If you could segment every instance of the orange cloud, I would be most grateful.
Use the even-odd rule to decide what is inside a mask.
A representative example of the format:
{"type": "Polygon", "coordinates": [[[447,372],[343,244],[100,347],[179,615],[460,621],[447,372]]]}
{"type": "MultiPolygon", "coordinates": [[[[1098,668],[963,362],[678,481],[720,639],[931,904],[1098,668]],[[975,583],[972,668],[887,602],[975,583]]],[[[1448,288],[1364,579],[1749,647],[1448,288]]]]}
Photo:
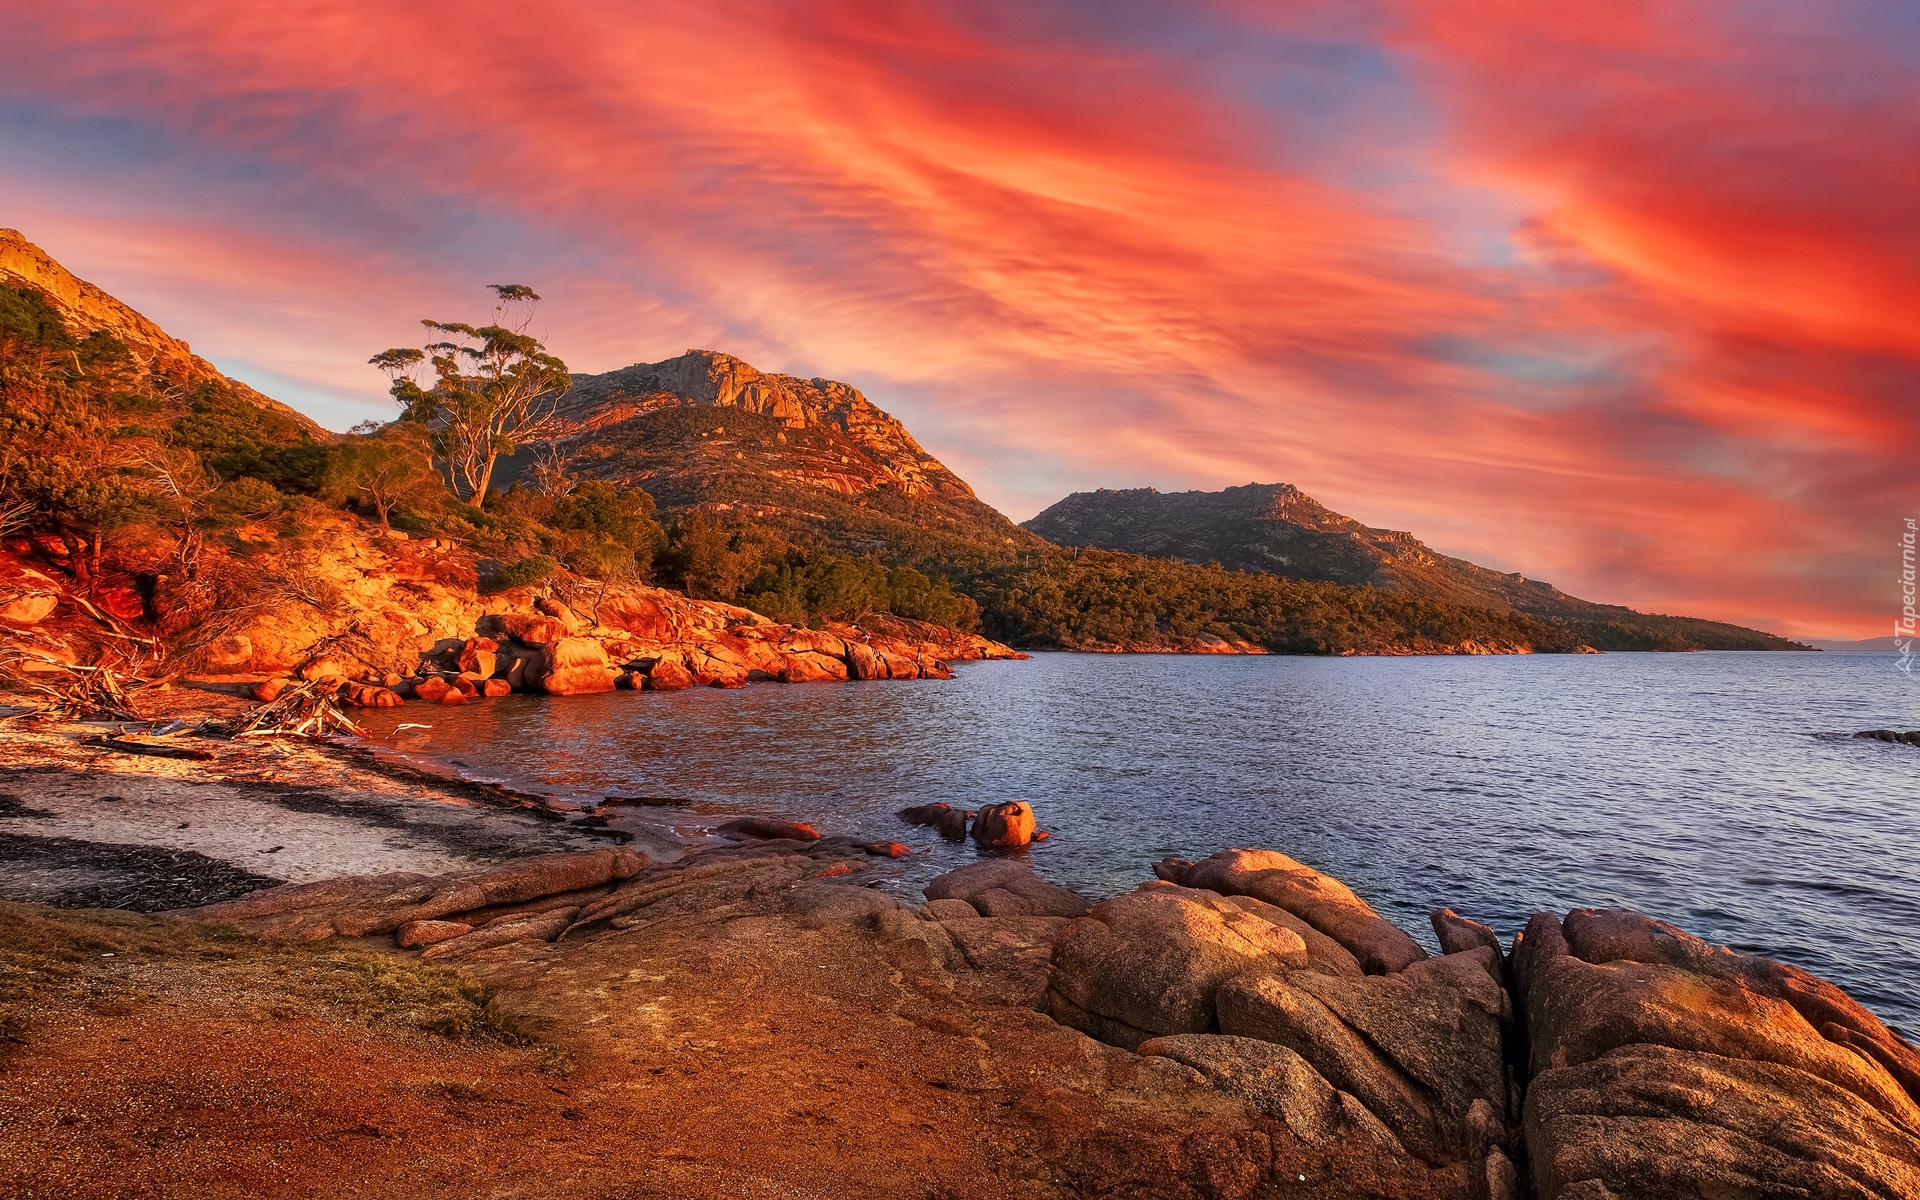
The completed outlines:
{"type": "Polygon", "coordinates": [[[1920,430],[1915,85],[1890,49],[1916,32],[1872,30],[1846,5],[1808,21],[1763,4],[1538,6],[1507,0],[1361,5],[890,3],[549,4],[535,20],[508,4],[264,6],[197,0],[162,7],[90,0],[19,19],[0,58],[12,177],[0,197],[43,218],[205,352],[275,372],[337,417],[380,403],[363,358],[507,274],[542,288],[553,345],[581,369],[602,369],[700,344],[727,347],[762,366],[854,380],[1016,516],[1078,486],[1291,480],[1345,511],[1596,598],[1767,623],[1790,631],[1875,630],[1879,527],[1913,501],[1902,451],[1920,430]]]}

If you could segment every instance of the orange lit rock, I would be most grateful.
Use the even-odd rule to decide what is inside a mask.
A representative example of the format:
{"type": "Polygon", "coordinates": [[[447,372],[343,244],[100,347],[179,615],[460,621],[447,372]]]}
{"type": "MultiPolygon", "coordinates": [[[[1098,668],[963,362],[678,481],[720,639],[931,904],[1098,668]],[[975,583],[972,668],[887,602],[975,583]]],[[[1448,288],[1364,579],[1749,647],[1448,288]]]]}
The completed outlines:
{"type": "Polygon", "coordinates": [[[886,668],[883,661],[871,646],[863,642],[848,642],[846,662],[850,678],[856,680],[871,680],[888,678],[886,668]]]}
{"type": "Polygon", "coordinates": [[[682,664],[670,659],[657,662],[647,674],[645,688],[650,691],[674,691],[686,689],[694,685],[694,678],[682,664]]]}
{"type": "Polygon", "coordinates": [[[19,627],[26,627],[37,625],[51,615],[60,603],[59,597],[51,593],[32,593],[16,596],[0,601],[0,622],[19,627]]]}
{"type": "Polygon", "coordinates": [[[404,948],[420,948],[449,940],[472,931],[473,926],[462,922],[439,920],[414,920],[402,925],[395,933],[396,944],[404,948]]]}
{"type": "Polygon", "coordinates": [[[990,859],[968,865],[939,876],[926,886],[925,893],[929,899],[963,899],[985,916],[1022,916],[1081,917],[1089,911],[1089,903],[1072,890],[1040,878],[1025,863],[1007,859],[990,859]]]}
{"type": "Polygon", "coordinates": [[[482,678],[490,677],[494,672],[499,644],[490,638],[479,637],[466,639],[456,659],[456,665],[460,671],[474,674],[482,678]]]}
{"type": "Polygon", "coordinates": [[[1064,929],[1054,949],[1048,1005],[1056,1019],[1102,1040],[1131,1050],[1154,1035],[1208,1033],[1216,1029],[1215,994],[1227,981],[1246,973],[1307,965],[1306,944],[1291,930],[1260,915],[1259,907],[1210,893],[1156,882],[1103,902],[1064,929]]]}
{"type": "Polygon", "coordinates": [[[596,639],[581,637],[563,637],[547,646],[539,674],[532,682],[541,690],[550,695],[565,696],[611,691],[614,687],[615,672],[610,663],[604,646],[596,639]]]}
{"type": "Polygon", "coordinates": [[[1293,913],[1349,950],[1369,974],[1389,974],[1427,956],[1412,938],[1381,917],[1341,882],[1275,851],[1236,849],[1221,851],[1196,864],[1171,858],[1153,865],[1156,876],[1179,885],[1215,891],[1225,895],[1248,895],[1293,913]]]}
{"type": "Polygon", "coordinates": [[[1920,1054],[1839,989],[1795,967],[1709,944],[1663,922],[1630,911],[1574,910],[1564,919],[1537,913],[1516,945],[1512,965],[1532,1050],[1524,1127],[1542,1197],[1586,1195],[1920,1195],[1920,1054]]]}
{"type": "Polygon", "coordinates": [[[844,661],[811,651],[786,654],[782,660],[782,665],[775,675],[780,681],[790,683],[836,681],[844,681],[849,678],[848,669],[844,661]]]}
{"type": "Polygon", "coordinates": [[[979,809],[972,827],[972,838],[978,846],[995,849],[1012,849],[1026,846],[1032,841],[1035,830],[1035,819],[1030,805],[1025,802],[988,803],[979,809]]]}

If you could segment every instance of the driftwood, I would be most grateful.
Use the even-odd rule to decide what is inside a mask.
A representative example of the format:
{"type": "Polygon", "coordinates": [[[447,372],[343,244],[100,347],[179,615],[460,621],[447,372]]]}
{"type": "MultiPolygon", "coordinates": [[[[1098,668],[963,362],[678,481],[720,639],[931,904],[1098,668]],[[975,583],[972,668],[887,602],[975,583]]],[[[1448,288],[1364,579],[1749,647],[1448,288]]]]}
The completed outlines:
{"type": "Polygon", "coordinates": [[[144,680],[103,665],[91,666],[68,663],[42,652],[12,647],[0,648],[0,674],[13,689],[32,698],[32,715],[71,719],[105,716],[119,719],[141,721],[146,719],[136,706],[132,694],[159,681],[144,680]],[[38,664],[55,670],[28,671],[27,664],[38,664]]]}
{"type": "Polygon", "coordinates": [[[152,757],[198,761],[212,761],[217,756],[208,751],[185,746],[171,745],[145,740],[135,740],[113,735],[107,735],[102,737],[86,739],[82,744],[121,752],[152,757]]]}
{"type": "Polygon", "coordinates": [[[232,737],[296,736],[319,739],[338,734],[362,735],[362,731],[346,714],[337,701],[338,681],[328,679],[304,681],[287,688],[271,702],[261,705],[235,724],[223,723],[232,737]]]}

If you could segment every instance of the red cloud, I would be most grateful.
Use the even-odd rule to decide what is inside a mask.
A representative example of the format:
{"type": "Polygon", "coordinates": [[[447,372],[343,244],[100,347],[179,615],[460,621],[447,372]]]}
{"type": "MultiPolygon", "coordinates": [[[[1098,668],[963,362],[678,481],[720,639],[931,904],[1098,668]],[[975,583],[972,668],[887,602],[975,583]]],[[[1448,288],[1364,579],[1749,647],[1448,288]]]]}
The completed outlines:
{"type": "Polygon", "coordinates": [[[1017,516],[1076,486],[1199,486],[1285,477],[1354,514],[1596,598],[1767,623],[1787,630],[1875,629],[1881,529],[1912,502],[1904,456],[1920,429],[1915,86],[1841,8],[1800,29],[1747,5],[1545,7],[1515,2],[1178,10],[1136,4],[1039,12],[1002,4],[558,5],[341,3],[308,10],[201,1],[161,7],[95,2],[21,19],[0,56],[1,90],[72,141],[0,193],[150,234],[158,261],[172,253],[206,307],[168,322],[214,355],[297,364],[292,373],[339,389],[372,347],[404,338],[425,305],[452,316],[474,286],[507,271],[542,287],[556,347],[587,370],[719,343],[764,366],[859,382],[1017,516]],[[88,137],[100,121],[127,126],[163,151],[151,159],[88,137]],[[248,250],[227,262],[202,243],[220,236],[248,250]]]}

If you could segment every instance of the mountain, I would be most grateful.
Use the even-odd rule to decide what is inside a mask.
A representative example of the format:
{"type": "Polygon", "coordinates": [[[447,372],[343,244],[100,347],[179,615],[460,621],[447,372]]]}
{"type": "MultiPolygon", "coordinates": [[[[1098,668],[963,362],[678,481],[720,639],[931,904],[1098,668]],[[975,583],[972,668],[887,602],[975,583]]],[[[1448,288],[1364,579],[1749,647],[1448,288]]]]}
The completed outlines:
{"type": "Polygon", "coordinates": [[[284,420],[317,441],[331,440],[334,436],[302,413],[222,374],[213,364],[193,354],[190,345],[168,334],[152,321],[93,284],[78,278],[16,230],[0,228],[0,286],[31,288],[41,296],[71,334],[82,338],[90,334],[107,334],[129,349],[147,373],[169,377],[187,387],[217,380],[231,396],[284,420]]]}
{"type": "Polygon", "coordinates": [[[1900,652],[1902,643],[1914,641],[1890,635],[1876,638],[1851,640],[1841,639],[1820,639],[1810,640],[1809,644],[1817,649],[1832,652],[1855,653],[1880,653],[1895,654],[1900,652]]]}
{"type": "Polygon", "coordinates": [[[1631,609],[1585,601],[1522,575],[1498,572],[1432,550],[1408,532],[1374,528],[1330,510],[1291,484],[1253,484],[1211,492],[1162,493],[1150,488],[1073,493],[1025,523],[1023,527],[1061,545],[1098,548],[1276,574],[1291,578],[1393,589],[1458,604],[1551,615],[1594,617],[1631,614],[1631,609]]]}
{"type": "Polygon", "coordinates": [[[921,447],[901,423],[844,382],[764,373],[728,354],[694,349],[678,357],[576,378],[556,409],[565,426],[555,439],[515,456],[503,478],[523,478],[543,459],[556,460],[572,473],[645,489],[668,514],[700,508],[773,530],[790,542],[935,565],[978,565],[1002,561],[1045,543],[978,499],[967,484],[921,447]]]}
{"type": "Polygon", "coordinates": [[[1713,649],[1744,650],[1806,649],[1783,638],[1738,626],[1695,618],[1654,615],[1578,598],[1520,574],[1499,572],[1432,550],[1408,532],[1375,528],[1330,510],[1289,484],[1255,484],[1208,492],[1163,493],[1151,488],[1073,493],[1025,523],[1023,527],[1055,543],[1266,574],[1294,580],[1376,588],[1450,609],[1522,614],[1549,619],[1557,632],[1576,634],[1583,643],[1605,649],[1638,650],[1713,649]]]}

